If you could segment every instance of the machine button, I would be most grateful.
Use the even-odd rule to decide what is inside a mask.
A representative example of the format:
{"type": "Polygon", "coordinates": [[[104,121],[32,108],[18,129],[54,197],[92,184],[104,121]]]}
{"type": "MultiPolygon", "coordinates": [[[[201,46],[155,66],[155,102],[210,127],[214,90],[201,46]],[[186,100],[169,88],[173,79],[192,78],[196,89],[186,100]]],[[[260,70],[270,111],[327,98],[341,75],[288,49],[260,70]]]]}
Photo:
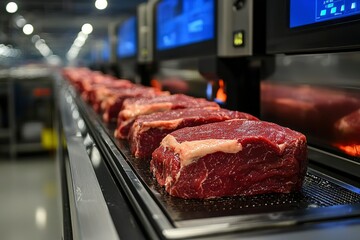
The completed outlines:
{"type": "Polygon", "coordinates": [[[237,31],[233,33],[233,46],[236,47],[243,47],[245,43],[245,39],[244,32],[243,30],[239,30],[241,31],[237,31]]]}
{"type": "Polygon", "coordinates": [[[245,4],[246,0],[235,0],[233,4],[233,9],[237,11],[243,8],[245,4]]]}

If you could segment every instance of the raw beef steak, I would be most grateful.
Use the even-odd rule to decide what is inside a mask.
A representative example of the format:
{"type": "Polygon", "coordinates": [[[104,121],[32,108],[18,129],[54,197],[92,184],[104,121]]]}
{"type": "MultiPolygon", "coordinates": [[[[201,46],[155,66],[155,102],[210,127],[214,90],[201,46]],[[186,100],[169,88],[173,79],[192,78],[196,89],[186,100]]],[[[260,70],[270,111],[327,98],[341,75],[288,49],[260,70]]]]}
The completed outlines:
{"type": "Polygon", "coordinates": [[[356,110],[350,114],[345,116],[336,122],[335,125],[336,136],[340,142],[348,144],[360,144],[360,109],[356,110]]]}
{"type": "Polygon", "coordinates": [[[337,90],[304,85],[285,85],[263,82],[261,85],[261,114],[263,118],[296,129],[313,136],[331,140],[334,137],[333,132],[335,122],[344,116],[360,108],[360,101],[356,96],[337,90]]]}
{"type": "Polygon", "coordinates": [[[270,193],[285,193],[300,190],[307,169],[307,156],[306,137],[302,134],[269,122],[246,120],[231,120],[227,121],[180,129],[169,134],[162,140],[160,147],[153,152],[150,167],[159,184],[163,186],[170,195],[185,198],[199,198],[199,199],[238,195],[250,195],[270,193]]]}
{"type": "Polygon", "coordinates": [[[103,114],[103,120],[106,122],[116,122],[119,113],[122,107],[124,100],[126,99],[138,97],[151,98],[156,96],[165,95],[169,95],[169,93],[167,92],[162,92],[150,87],[143,87],[137,86],[137,87],[125,89],[118,90],[111,95],[102,102],[101,107],[104,113],[103,114]]]}
{"type": "Polygon", "coordinates": [[[88,97],[88,101],[96,112],[100,112],[100,107],[101,103],[109,97],[114,95],[118,92],[120,91],[120,92],[126,89],[134,88],[137,86],[126,80],[121,80],[119,81],[114,81],[111,83],[97,86],[98,84],[95,85],[92,90],[87,93],[88,97]]]}
{"type": "Polygon", "coordinates": [[[168,96],[162,96],[149,99],[148,98],[128,99],[123,102],[123,107],[118,116],[117,124],[117,128],[115,131],[115,137],[122,139],[127,139],[129,131],[137,116],[146,115],[157,112],[161,112],[178,109],[191,108],[220,108],[219,105],[214,102],[211,102],[201,98],[196,98],[188,96],[181,94],[176,94],[168,96]]]}
{"type": "Polygon", "coordinates": [[[132,154],[138,158],[150,158],[153,151],[159,146],[162,139],[168,134],[178,129],[186,127],[197,126],[209,123],[223,121],[233,119],[245,119],[256,120],[258,119],[249,114],[240,112],[223,109],[201,109],[197,108],[195,109],[192,108],[188,109],[181,109],[155,113],[148,115],[139,116],[135,121],[129,132],[129,141],[132,154]]]}

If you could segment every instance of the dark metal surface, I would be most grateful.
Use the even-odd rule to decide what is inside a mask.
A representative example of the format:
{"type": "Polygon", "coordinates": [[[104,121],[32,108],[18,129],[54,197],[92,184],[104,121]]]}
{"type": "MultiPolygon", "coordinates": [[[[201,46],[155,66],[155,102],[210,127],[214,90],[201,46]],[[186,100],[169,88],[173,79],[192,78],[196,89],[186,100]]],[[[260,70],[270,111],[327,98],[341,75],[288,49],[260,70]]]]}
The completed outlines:
{"type": "MultiPolygon", "coordinates": [[[[169,216],[174,222],[179,221],[206,218],[266,213],[288,211],[311,208],[326,207],[349,204],[360,203],[360,194],[339,186],[319,176],[313,171],[309,170],[305,179],[302,191],[288,194],[268,194],[245,197],[240,196],[234,197],[225,197],[217,199],[195,200],[197,199],[184,199],[173,197],[166,193],[163,187],[160,187],[150,172],[149,159],[137,159],[131,156],[127,142],[115,140],[118,146],[127,158],[130,163],[169,216]]],[[[108,132],[114,132],[111,127],[108,132]]]]}
{"type": "Polygon", "coordinates": [[[324,53],[350,51],[358,50],[360,48],[359,33],[356,29],[360,27],[359,15],[355,15],[347,18],[320,22],[306,26],[295,28],[289,28],[290,6],[290,0],[272,0],[271,4],[267,4],[267,11],[266,13],[267,19],[266,23],[267,27],[267,54],[282,53],[296,54],[311,53],[324,53]]]}

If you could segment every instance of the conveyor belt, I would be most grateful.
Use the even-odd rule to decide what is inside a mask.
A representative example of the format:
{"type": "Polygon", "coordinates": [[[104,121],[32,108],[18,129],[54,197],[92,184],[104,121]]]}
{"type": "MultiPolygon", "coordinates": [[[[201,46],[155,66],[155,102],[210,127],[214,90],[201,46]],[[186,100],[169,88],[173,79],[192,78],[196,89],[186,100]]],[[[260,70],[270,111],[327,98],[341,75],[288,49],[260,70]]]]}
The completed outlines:
{"type": "MultiPolygon", "coordinates": [[[[306,175],[302,191],[288,194],[267,194],[245,197],[225,197],[218,199],[199,200],[195,199],[184,199],[172,197],[161,187],[157,183],[150,171],[149,162],[143,159],[137,159],[132,156],[125,141],[114,140],[119,148],[136,172],[155,196],[173,221],[181,221],[193,219],[241,215],[287,211],[302,209],[334,206],[360,203],[360,194],[349,190],[330,181],[325,179],[317,173],[310,169],[306,175]]],[[[113,129],[108,126],[109,132],[113,132],[113,129]]]]}
{"type": "Polygon", "coordinates": [[[146,224],[150,223],[159,233],[168,238],[180,238],[198,236],[216,233],[257,229],[261,228],[285,226],[308,222],[321,221],[329,219],[344,218],[360,215],[360,190],[322,174],[309,168],[302,192],[287,194],[270,194],[248,197],[227,197],[218,199],[200,200],[187,200],[169,196],[150,174],[148,161],[139,160],[132,157],[126,142],[117,140],[113,138],[114,126],[104,124],[99,116],[79,98],[75,97],[79,110],[92,134],[102,150],[107,152],[108,160],[111,167],[135,208],[145,220],[146,224]]]}

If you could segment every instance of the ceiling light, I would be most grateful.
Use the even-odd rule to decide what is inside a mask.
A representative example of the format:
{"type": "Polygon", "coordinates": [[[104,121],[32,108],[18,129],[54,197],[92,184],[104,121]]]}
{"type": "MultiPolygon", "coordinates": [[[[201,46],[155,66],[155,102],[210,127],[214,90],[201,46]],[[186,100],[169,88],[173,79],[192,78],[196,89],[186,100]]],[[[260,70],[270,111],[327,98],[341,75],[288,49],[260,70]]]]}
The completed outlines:
{"type": "Polygon", "coordinates": [[[15,18],[15,22],[17,27],[21,28],[26,24],[26,20],[20,15],[15,18]]]}
{"type": "Polygon", "coordinates": [[[41,39],[39,35],[34,35],[31,39],[31,40],[34,44],[39,40],[41,39]]]}
{"type": "Polygon", "coordinates": [[[29,35],[33,33],[34,29],[32,25],[30,24],[26,24],[25,26],[24,24],[23,30],[24,34],[29,35]]]}
{"type": "Polygon", "coordinates": [[[83,25],[81,29],[81,30],[83,33],[88,35],[89,34],[93,31],[93,28],[91,24],[87,23],[83,25]]]}
{"type": "Polygon", "coordinates": [[[88,35],[83,33],[84,32],[80,32],[75,40],[75,41],[79,40],[85,42],[88,37],[88,35]]]}
{"type": "Polygon", "coordinates": [[[15,13],[18,9],[18,7],[16,3],[14,2],[9,2],[6,6],[6,11],[10,13],[15,13]]]}
{"type": "Polygon", "coordinates": [[[96,0],[95,5],[95,7],[99,10],[104,10],[107,6],[108,5],[107,0],[96,0]]]}
{"type": "Polygon", "coordinates": [[[82,47],[84,44],[86,42],[80,39],[75,39],[74,43],[72,44],[75,46],[82,47]]]}
{"type": "Polygon", "coordinates": [[[47,57],[47,60],[50,65],[59,66],[63,63],[62,62],[59,56],[55,55],[51,55],[47,57]]]}

